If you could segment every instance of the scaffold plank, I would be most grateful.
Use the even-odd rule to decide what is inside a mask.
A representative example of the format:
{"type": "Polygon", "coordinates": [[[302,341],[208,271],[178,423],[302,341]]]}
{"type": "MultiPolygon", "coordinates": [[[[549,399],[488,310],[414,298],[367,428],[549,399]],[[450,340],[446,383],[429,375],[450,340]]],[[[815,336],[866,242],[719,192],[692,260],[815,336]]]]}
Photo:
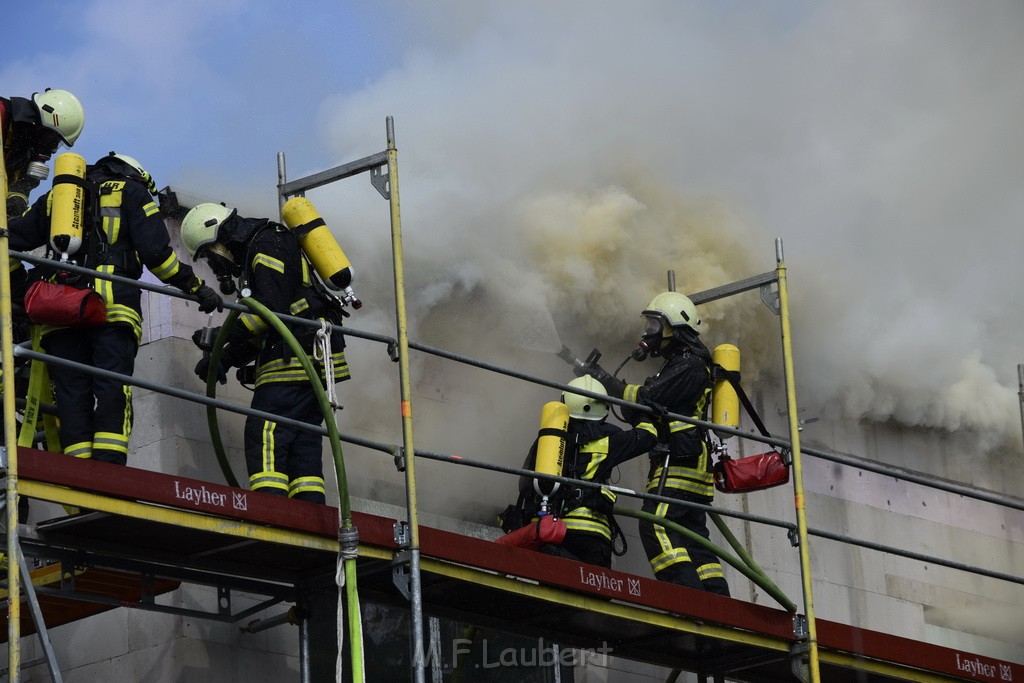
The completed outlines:
{"type": "MultiPolygon", "coordinates": [[[[614,642],[618,655],[662,665],[727,673],[732,680],[792,681],[786,650],[798,641],[793,634],[793,615],[783,610],[715,595],[442,530],[420,526],[424,605],[435,614],[445,614],[530,635],[547,635],[581,649],[614,642]]],[[[255,572],[264,580],[272,565],[295,576],[326,571],[336,561],[338,509],[166,474],[75,459],[32,449],[19,450],[20,484],[29,495],[103,511],[107,515],[52,524],[51,530],[97,543],[129,542],[142,554],[170,549],[188,561],[215,560],[255,572]]],[[[1024,666],[878,632],[818,619],[818,641],[823,675],[837,683],[860,681],[866,673],[872,681],[1024,680],[1024,666]]],[[[353,512],[360,539],[360,591],[401,603],[389,571],[396,547],[393,518],[353,512]]]]}

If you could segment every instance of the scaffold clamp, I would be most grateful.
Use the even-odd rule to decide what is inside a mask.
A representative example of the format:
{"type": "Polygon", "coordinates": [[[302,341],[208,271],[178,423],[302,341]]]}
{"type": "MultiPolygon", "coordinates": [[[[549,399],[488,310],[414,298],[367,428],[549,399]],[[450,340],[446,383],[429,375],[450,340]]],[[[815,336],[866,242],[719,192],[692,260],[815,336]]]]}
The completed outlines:
{"type": "Polygon", "coordinates": [[[407,548],[410,542],[409,529],[408,523],[404,521],[396,521],[393,526],[394,542],[398,548],[407,548]]]}

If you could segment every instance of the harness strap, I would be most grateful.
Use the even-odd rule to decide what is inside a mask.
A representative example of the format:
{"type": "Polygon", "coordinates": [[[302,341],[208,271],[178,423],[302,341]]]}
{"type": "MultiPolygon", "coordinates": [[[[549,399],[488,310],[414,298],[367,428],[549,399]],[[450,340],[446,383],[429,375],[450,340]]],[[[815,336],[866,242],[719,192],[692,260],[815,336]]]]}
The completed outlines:
{"type": "Polygon", "coordinates": [[[727,370],[719,365],[715,365],[715,374],[720,377],[728,381],[732,385],[745,409],[753,422],[763,436],[771,436],[740,384],[740,372],[727,370]]]}

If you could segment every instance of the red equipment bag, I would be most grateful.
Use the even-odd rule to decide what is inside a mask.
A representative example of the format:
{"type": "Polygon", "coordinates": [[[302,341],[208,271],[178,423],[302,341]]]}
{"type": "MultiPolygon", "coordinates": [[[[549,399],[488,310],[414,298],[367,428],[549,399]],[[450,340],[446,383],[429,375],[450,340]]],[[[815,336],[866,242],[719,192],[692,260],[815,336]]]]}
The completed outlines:
{"type": "Polygon", "coordinates": [[[741,493],[766,489],[787,483],[789,479],[789,467],[778,452],[771,451],[766,453],[735,459],[723,454],[713,468],[714,485],[718,491],[726,493],[741,493]]]}
{"type": "Polygon", "coordinates": [[[535,550],[548,543],[559,545],[563,542],[567,529],[565,523],[560,519],[556,519],[552,514],[544,514],[536,522],[532,522],[521,528],[496,539],[497,543],[535,550]]]}
{"type": "Polygon", "coordinates": [[[29,318],[37,324],[47,324],[77,327],[89,327],[101,325],[106,322],[106,307],[102,296],[94,290],[76,288],[69,285],[44,281],[37,281],[28,288],[25,297],[25,311],[29,318]]]}

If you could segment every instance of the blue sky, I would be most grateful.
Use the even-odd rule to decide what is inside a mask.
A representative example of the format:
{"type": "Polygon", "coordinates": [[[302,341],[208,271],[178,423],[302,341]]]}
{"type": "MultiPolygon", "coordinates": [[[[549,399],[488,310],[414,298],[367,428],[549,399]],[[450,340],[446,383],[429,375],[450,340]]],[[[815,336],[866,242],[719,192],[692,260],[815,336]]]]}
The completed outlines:
{"type": "Polygon", "coordinates": [[[332,162],[321,146],[318,119],[323,97],[359,91],[402,57],[390,52],[386,10],[364,2],[175,2],[57,1],[14,4],[6,13],[8,25],[34,28],[16,31],[1,63],[5,94],[27,94],[44,87],[64,87],[78,94],[87,107],[87,128],[75,149],[90,161],[113,148],[137,157],[161,183],[175,181],[195,166],[251,176],[261,164],[273,182],[277,145],[317,168],[332,162]]]}
{"type": "MultiPolygon", "coordinates": [[[[286,151],[292,179],[383,150],[385,116],[396,117],[413,328],[430,342],[479,356],[478,333],[465,325],[483,320],[501,342],[557,337],[581,347],[629,348],[638,311],[674,268],[682,291],[698,291],[774,268],[774,238],[783,237],[793,285],[802,395],[814,412],[955,429],[965,425],[1019,441],[1015,366],[1022,361],[1024,210],[1024,94],[1021,2],[890,2],[530,1],[334,2],[39,0],[10,6],[4,18],[12,30],[0,66],[4,95],[25,95],[48,86],[72,89],[85,103],[88,121],[76,150],[90,161],[112,149],[136,156],[163,187],[168,184],[269,214],[275,210],[276,153],[286,151]]],[[[369,277],[389,265],[386,205],[363,182],[310,194],[357,265],[369,301],[388,298],[388,277],[369,277]]],[[[778,334],[746,300],[708,306],[709,340],[738,342],[769,369],[778,334]]],[[[388,311],[362,311],[366,327],[388,330],[388,311]]]]}

